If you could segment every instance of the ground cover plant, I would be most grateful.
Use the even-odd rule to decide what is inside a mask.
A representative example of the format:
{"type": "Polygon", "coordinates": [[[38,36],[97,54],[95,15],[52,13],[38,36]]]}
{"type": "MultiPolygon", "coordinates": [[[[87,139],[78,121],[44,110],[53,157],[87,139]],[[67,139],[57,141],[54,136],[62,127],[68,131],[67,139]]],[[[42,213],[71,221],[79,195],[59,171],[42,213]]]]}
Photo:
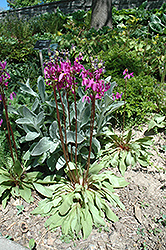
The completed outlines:
{"type": "MultiPolygon", "coordinates": [[[[117,205],[124,211],[125,207],[114,192],[128,185],[123,177],[118,177],[111,171],[109,167],[117,167],[123,176],[130,166],[134,167],[138,163],[145,168],[149,165],[149,149],[152,144],[151,137],[147,137],[136,139],[132,137],[132,126],[141,123],[154,116],[149,125],[149,130],[165,129],[165,27],[165,4],[160,10],[146,11],[143,6],[132,10],[113,11],[113,31],[106,27],[98,31],[89,28],[89,19],[90,13],[81,12],[66,16],[59,11],[54,15],[47,14],[26,22],[24,28],[19,20],[15,19],[16,25],[5,33],[5,25],[1,24],[1,46],[6,48],[0,52],[3,60],[1,63],[0,94],[1,99],[0,136],[1,155],[6,154],[6,158],[2,161],[0,171],[0,194],[2,203],[5,208],[11,195],[15,197],[21,197],[28,202],[32,202],[31,190],[36,190],[43,198],[33,213],[50,217],[44,225],[54,230],[60,226],[64,235],[72,234],[78,237],[82,234],[85,239],[90,235],[93,227],[104,226],[106,221],[117,221],[118,217],[114,211],[117,205]],[[32,49],[37,39],[52,39],[52,44],[48,52],[43,54],[45,60],[44,69],[45,79],[41,75],[40,66],[37,53],[32,49]],[[52,23],[56,22],[58,26],[45,25],[50,19],[52,23]],[[112,131],[117,127],[121,134],[112,131]],[[6,81],[10,74],[8,90],[6,81]]],[[[11,25],[10,17],[5,23],[11,25]]]]}

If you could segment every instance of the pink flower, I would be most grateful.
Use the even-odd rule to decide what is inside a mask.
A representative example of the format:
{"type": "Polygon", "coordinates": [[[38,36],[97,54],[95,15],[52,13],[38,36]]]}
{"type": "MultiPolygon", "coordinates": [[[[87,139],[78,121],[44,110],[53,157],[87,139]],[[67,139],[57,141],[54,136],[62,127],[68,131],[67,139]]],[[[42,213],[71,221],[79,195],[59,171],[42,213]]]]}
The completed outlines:
{"type": "Polygon", "coordinates": [[[10,76],[5,69],[7,62],[1,62],[0,60],[0,85],[3,84],[7,87],[8,83],[8,82],[5,81],[8,79],[10,79],[10,76]]]}
{"type": "Polygon", "coordinates": [[[115,102],[115,98],[116,100],[121,99],[123,93],[119,94],[121,93],[116,92],[116,96],[113,92],[113,99],[115,102]]]}
{"type": "Polygon", "coordinates": [[[10,95],[10,99],[13,100],[13,98],[16,98],[17,94],[14,92],[13,91],[10,95]]]}
{"type": "Polygon", "coordinates": [[[124,79],[128,78],[129,79],[131,78],[129,77],[134,77],[133,72],[129,74],[128,71],[128,69],[125,69],[123,73],[123,75],[125,75],[124,79]]]}
{"type": "Polygon", "coordinates": [[[0,122],[0,128],[3,122],[3,119],[1,119],[0,122]]]}

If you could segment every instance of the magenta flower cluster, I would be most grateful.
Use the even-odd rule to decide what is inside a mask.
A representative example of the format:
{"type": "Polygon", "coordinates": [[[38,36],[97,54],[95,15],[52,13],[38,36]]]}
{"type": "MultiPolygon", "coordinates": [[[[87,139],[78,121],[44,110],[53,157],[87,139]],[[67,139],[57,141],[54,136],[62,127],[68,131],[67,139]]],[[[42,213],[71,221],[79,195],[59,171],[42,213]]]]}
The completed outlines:
{"type": "Polygon", "coordinates": [[[5,70],[7,62],[6,61],[4,62],[0,62],[0,85],[2,85],[2,84],[6,86],[7,87],[8,86],[8,82],[5,81],[8,79],[10,79],[10,74],[5,70]]]}
{"type": "Polygon", "coordinates": [[[81,76],[82,74],[82,86],[85,86],[85,91],[87,91],[87,94],[84,96],[82,101],[86,100],[86,101],[90,102],[90,101],[94,95],[95,97],[95,99],[101,99],[104,95],[105,92],[110,88],[110,84],[108,83],[105,84],[105,82],[102,78],[104,72],[103,68],[99,68],[94,71],[86,70],[82,71],[81,76]]]}
{"type": "Polygon", "coordinates": [[[113,92],[113,100],[114,100],[117,99],[115,100],[121,99],[121,98],[123,94],[124,93],[119,94],[121,93],[116,92],[116,96],[113,92]]]}
{"type": "Polygon", "coordinates": [[[70,60],[68,58],[65,62],[65,60],[61,60],[60,62],[57,60],[52,60],[45,64],[44,73],[46,80],[46,84],[49,85],[55,85],[57,89],[69,89],[73,90],[73,85],[76,84],[76,79],[75,75],[78,75],[82,69],[83,70],[84,70],[84,66],[80,64],[80,60],[82,60],[82,56],[80,53],[79,57],[76,58],[74,62],[74,65],[72,65],[70,60]]]}
{"type": "Polygon", "coordinates": [[[129,79],[131,78],[129,77],[134,77],[133,73],[134,75],[133,71],[132,73],[128,73],[128,69],[125,69],[123,73],[124,76],[125,74],[124,79],[128,78],[129,79]]]}
{"type": "Polygon", "coordinates": [[[91,69],[86,70],[85,68],[80,62],[83,58],[82,54],[80,52],[80,54],[75,60],[73,65],[72,65],[70,60],[69,59],[63,60],[61,58],[60,62],[57,60],[51,60],[47,63],[45,64],[44,73],[46,80],[46,85],[50,85],[54,84],[55,85],[57,89],[69,89],[73,90],[73,85],[77,84],[76,80],[76,76],[78,76],[82,78],[82,84],[85,88],[86,93],[83,98],[82,101],[86,100],[86,101],[90,102],[90,101],[94,95],[96,99],[101,99],[104,95],[104,94],[110,87],[110,85],[103,80],[102,79],[103,74],[105,70],[104,67],[99,68],[99,67],[94,70],[89,70],[91,69]]]}

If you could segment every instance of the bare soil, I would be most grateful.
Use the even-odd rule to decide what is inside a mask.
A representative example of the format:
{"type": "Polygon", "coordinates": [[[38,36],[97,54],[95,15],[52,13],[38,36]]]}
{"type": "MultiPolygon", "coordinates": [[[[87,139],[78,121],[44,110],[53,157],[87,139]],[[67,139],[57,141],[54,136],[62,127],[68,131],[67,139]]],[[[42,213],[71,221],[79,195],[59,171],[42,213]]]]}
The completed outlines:
{"type": "MultiPolygon", "coordinates": [[[[125,212],[118,208],[114,208],[114,212],[119,216],[119,221],[115,223],[108,223],[107,227],[94,229],[88,239],[84,240],[78,240],[72,239],[68,236],[63,236],[59,227],[55,232],[50,232],[43,226],[47,218],[31,215],[30,212],[36,207],[38,202],[41,198],[33,191],[33,196],[36,201],[32,204],[28,204],[24,201],[20,199],[14,200],[12,197],[4,210],[0,204],[0,233],[4,236],[10,236],[12,240],[24,246],[29,246],[29,241],[32,237],[35,241],[37,250],[64,250],[131,250],[135,249],[154,250],[166,250],[166,216],[166,189],[166,150],[162,147],[166,145],[166,136],[163,131],[153,136],[154,140],[154,148],[150,148],[150,150],[153,154],[150,161],[150,165],[146,168],[142,168],[138,165],[134,168],[130,168],[126,171],[125,176],[126,179],[130,184],[125,188],[118,190],[118,194],[126,209],[125,212]],[[18,214],[17,205],[23,205],[24,209],[22,213],[18,214]]],[[[140,129],[135,130],[136,136],[139,138],[143,136],[146,129],[144,126],[141,131],[140,129]]],[[[119,174],[116,169],[110,169],[114,171],[118,176],[119,174]]]]}

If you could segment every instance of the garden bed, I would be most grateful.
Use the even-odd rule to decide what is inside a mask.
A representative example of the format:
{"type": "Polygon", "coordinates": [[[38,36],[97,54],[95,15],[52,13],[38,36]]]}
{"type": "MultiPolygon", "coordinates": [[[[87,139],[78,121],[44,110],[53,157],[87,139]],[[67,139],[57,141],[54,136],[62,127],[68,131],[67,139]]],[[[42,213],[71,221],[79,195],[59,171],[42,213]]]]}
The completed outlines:
{"type": "MultiPolygon", "coordinates": [[[[154,136],[154,148],[150,150],[153,154],[150,161],[151,164],[146,168],[142,168],[138,165],[134,168],[128,169],[125,174],[125,178],[130,184],[126,187],[119,190],[118,194],[126,209],[125,211],[115,207],[113,210],[119,217],[119,221],[114,223],[108,223],[106,227],[94,229],[88,239],[84,240],[77,240],[69,236],[62,235],[59,227],[55,232],[51,232],[43,226],[47,218],[46,218],[29,214],[37,205],[38,201],[41,199],[37,193],[33,192],[34,202],[30,205],[22,200],[14,200],[12,197],[5,210],[0,205],[0,232],[2,235],[10,238],[21,245],[29,247],[29,240],[33,238],[35,241],[37,250],[44,250],[48,249],[53,250],[61,250],[65,249],[72,250],[90,249],[107,250],[153,249],[164,250],[166,246],[166,210],[165,206],[166,194],[166,175],[165,171],[166,167],[166,153],[163,147],[166,141],[166,136],[163,131],[154,136]],[[23,207],[19,209],[18,205],[23,205],[23,207]]],[[[137,138],[142,137],[147,127],[143,126],[141,130],[139,129],[135,130],[137,138]]],[[[117,173],[115,169],[109,169],[117,173]]]]}

